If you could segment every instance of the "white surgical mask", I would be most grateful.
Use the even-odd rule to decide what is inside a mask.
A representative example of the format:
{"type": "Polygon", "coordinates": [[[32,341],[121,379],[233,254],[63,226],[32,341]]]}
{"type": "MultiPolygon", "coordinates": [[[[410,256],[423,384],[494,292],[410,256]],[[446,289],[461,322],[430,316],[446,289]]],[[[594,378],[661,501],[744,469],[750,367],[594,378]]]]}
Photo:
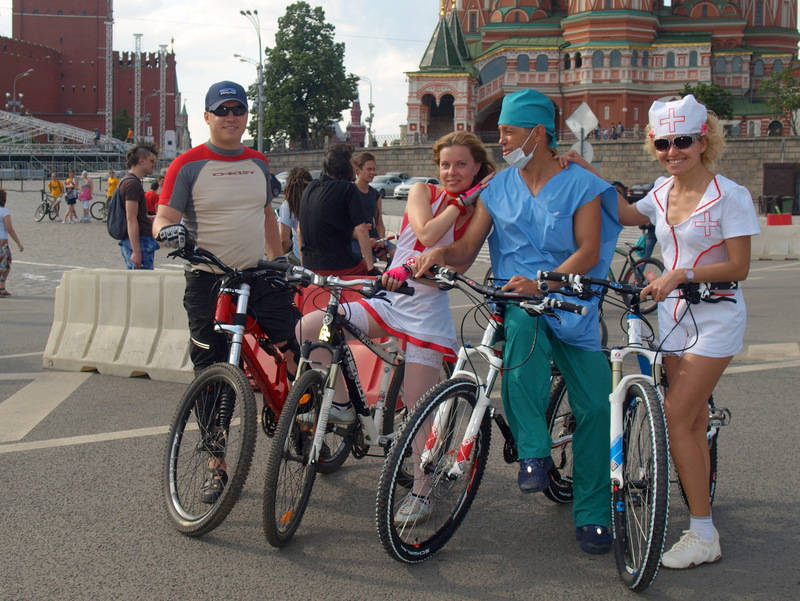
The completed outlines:
{"type": "Polygon", "coordinates": [[[526,155],[522,149],[529,139],[534,130],[532,129],[528,136],[520,147],[517,148],[507,154],[503,155],[503,158],[506,163],[512,167],[515,167],[522,170],[528,163],[530,161],[538,146],[538,141],[535,145],[531,152],[526,155]]]}

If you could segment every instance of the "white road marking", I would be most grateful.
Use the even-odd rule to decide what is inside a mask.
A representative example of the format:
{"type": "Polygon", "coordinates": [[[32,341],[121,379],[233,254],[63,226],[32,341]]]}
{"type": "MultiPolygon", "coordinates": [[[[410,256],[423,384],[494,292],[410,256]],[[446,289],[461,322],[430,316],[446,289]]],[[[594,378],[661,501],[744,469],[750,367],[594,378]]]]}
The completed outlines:
{"type": "Polygon", "coordinates": [[[4,355],[0,355],[0,359],[20,358],[41,355],[44,353],[41,350],[40,352],[36,352],[24,353],[4,355]]]}
{"type": "Polygon", "coordinates": [[[40,376],[42,372],[29,372],[27,373],[10,373],[0,374],[0,381],[27,380],[31,380],[35,379],[40,376]]]}
{"type": "Polygon", "coordinates": [[[53,410],[91,376],[91,373],[83,372],[74,373],[66,372],[45,373],[4,401],[0,403],[0,442],[14,442],[22,439],[53,410]]]}
{"type": "Polygon", "coordinates": [[[14,259],[14,265],[29,265],[47,267],[61,268],[66,269],[83,269],[87,266],[82,266],[68,265],[47,263],[33,262],[26,261],[14,259]]]}
{"type": "MultiPolygon", "coordinates": [[[[150,427],[95,434],[84,435],[29,442],[12,442],[8,444],[0,444],[0,455],[9,453],[86,444],[151,436],[157,436],[167,434],[170,426],[156,426],[150,427]]],[[[776,369],[800,367],[800,360],[795,360],[745,365],[739,365],[727,368],[724,374],[746,373],[776,369]]],[[[1,411],[5,403],[0,403],[0,424],[3,417],[1,411]]],[[[196,429],[196,424],[190,424],[187,429],[196,429]]],[[[90,373],[72,374],[90,377],[90,373]]],[[[491,397],[499,399],[499,393],[495,392],[491,397]]],[[[69,375],[62,372],[58,376],[69,375]]],[[[2,433],[2,428],[0,428],[0,436],[2,433]]]]}

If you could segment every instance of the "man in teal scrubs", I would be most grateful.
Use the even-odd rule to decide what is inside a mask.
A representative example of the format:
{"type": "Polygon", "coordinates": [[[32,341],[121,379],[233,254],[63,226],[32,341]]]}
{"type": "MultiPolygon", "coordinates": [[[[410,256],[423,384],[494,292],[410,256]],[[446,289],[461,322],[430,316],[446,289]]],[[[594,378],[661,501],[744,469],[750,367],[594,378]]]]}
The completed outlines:
{"type": "MultiPolygon", "coordinates": [[[[616,191],[606,182],[574,164],[562,169],[550,150],[555,147],[554,108],[549,98],[530,88],[504,97],[498,127],[505,160],[511,166],[493,177],[477,202],[475,213],[462,239],[449,246],[422,255],[417,261],[417,274],[434,264],[462,265],[473,260],[488,235],[494,277],[507,281],[504,290],[537,293],[536,270],[551,270],[603,277],[608,272],[620,227],[617,217],[616,191]]],[[[549,399],[550,359],[554,361],[565,378],[570,404],[578,424],[573,438],[574,518],[576,536],[585,552],[604,553],[610,549],[609,404],[611,377],[608,362],[601,351],[597,300],[579,301],[587,305],[586,316],[560,312],[559,317],[532,317],[516,306],[506,308],[504,366],[513,368],[503,372],[502,389],[505,411],[517,444],[520,461],[518,484],[523,493],[544,491],[553,463],[550,454],[551,441],[545,417],[549,399]]]]}

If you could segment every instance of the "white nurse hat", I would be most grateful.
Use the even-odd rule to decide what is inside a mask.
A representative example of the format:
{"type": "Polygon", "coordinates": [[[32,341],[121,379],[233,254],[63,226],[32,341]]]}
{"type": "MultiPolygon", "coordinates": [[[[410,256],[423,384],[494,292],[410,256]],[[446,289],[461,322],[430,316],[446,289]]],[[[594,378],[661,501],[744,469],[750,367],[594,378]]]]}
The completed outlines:
{"type": "Polygon", "coordinates": [[[707,129],[707,112],[706,107],[698,102],[691,93],[681,99],[667,102],[655,101],[649,110],[650,138],[658,138],[666,136],[690,134],[705,133],[707,129]]]}

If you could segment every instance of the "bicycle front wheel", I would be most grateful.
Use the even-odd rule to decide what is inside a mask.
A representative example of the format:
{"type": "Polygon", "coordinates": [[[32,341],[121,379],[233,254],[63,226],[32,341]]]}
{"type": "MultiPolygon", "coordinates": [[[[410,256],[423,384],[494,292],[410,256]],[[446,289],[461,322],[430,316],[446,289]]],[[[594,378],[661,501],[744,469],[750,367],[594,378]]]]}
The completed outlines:
{"type": "Polygon", "coordinates": [[[267,461],[263,500],[263,529],[268,542],[275,547],[285,546],[292,538],[301,521],[309,500],[316,474],[316,466],[312,464],[310,455],[324,388],[324,375],[317,370],[308,369],[295,381],[282,409],[267,461]]]}
{"type": "Polygon", "coordinates": [[[251,386],[242,371],[230,364],[218,363],[203,370],[189,386],[180,403],[170,428],[164,463],[163,490],[168,515],[180,532],[192,536],[200,536],[214,529],[223,521],[238,499],[248,474],[254,450],[257,424],[256,405],[251,386]],[[221,493],[216,499],[210,498],[205,481],[211,477],[210,467],[224,469],[228,479],[221,493]]]}
{"type": "MultiPolygon", "coordinates": [[[[641,286],[645,286],[650,282],[661,276],[664,271],[664,266],[662,262],[656,259],[650,258],[644,258],[636,261],[625,271],[620,282],[628,284],[635,284],[641,286]]],[[[647,314],[655,310],[657,306],[657,302],[650,298],[643,300],[640,304],[640,313],[647,314]]]]}
{"type": "Polygon", "coordinates": [[[660,563],[668,521],[669,457],[666,423],[661,405],[655,389],[648,382],[634,381],[627,388],[623,413],[623,430],[621,441],[612,441],[612,457],[621,444],[624,484],[612,483],[613,491],[612,507],[615,557],[618,571],[622,580],[633,591],[643,591],[655,579],[660,563]]]}
{"type": "Polygon", "coordinates": [[[557,503],[570,503],[573,499],[573,463],[572,440],[576,426],[576,420],[571,410],[566,387],[563,377],[559,374],[551,378],[550,401],[546,414],[546,418],[551,438],[553,444],[551,454],[554,464],[554,470],[550,472],[548,486],[543,492],[548,498],[557,503]]]}
{"type": "Polygon", "coordinates": [[[439,384],[427,392],[420,400],[398,436],[385,463],[380,477],[376,509],[376,522],[380,539],[387,553],[400,562],[417,563],[426,560],[447,543],[463,520],[477,492],[487,461],[491,432],[488,414],[484,415],[475,440],[464,442],[467,426],[477,402],[478,388],[475,382],[465,378],[457,378],[439,384]],[[411,491],[405,480],[410,473],[415,480],[411,491]]]}
{"type": "Polygon", "coordinates": [[[106,201],[96,201],[91,204],[90,211],[91,216],[95,219],[101,221],[105,219],[106,213],[106,201]]]}
{"type": "Polygon", "coordinates": [[[42,202],[35,210],[34,217],[35,221],[41,222],[45,216],[48,212],[48,208],[46,202],[42,202]]]}

